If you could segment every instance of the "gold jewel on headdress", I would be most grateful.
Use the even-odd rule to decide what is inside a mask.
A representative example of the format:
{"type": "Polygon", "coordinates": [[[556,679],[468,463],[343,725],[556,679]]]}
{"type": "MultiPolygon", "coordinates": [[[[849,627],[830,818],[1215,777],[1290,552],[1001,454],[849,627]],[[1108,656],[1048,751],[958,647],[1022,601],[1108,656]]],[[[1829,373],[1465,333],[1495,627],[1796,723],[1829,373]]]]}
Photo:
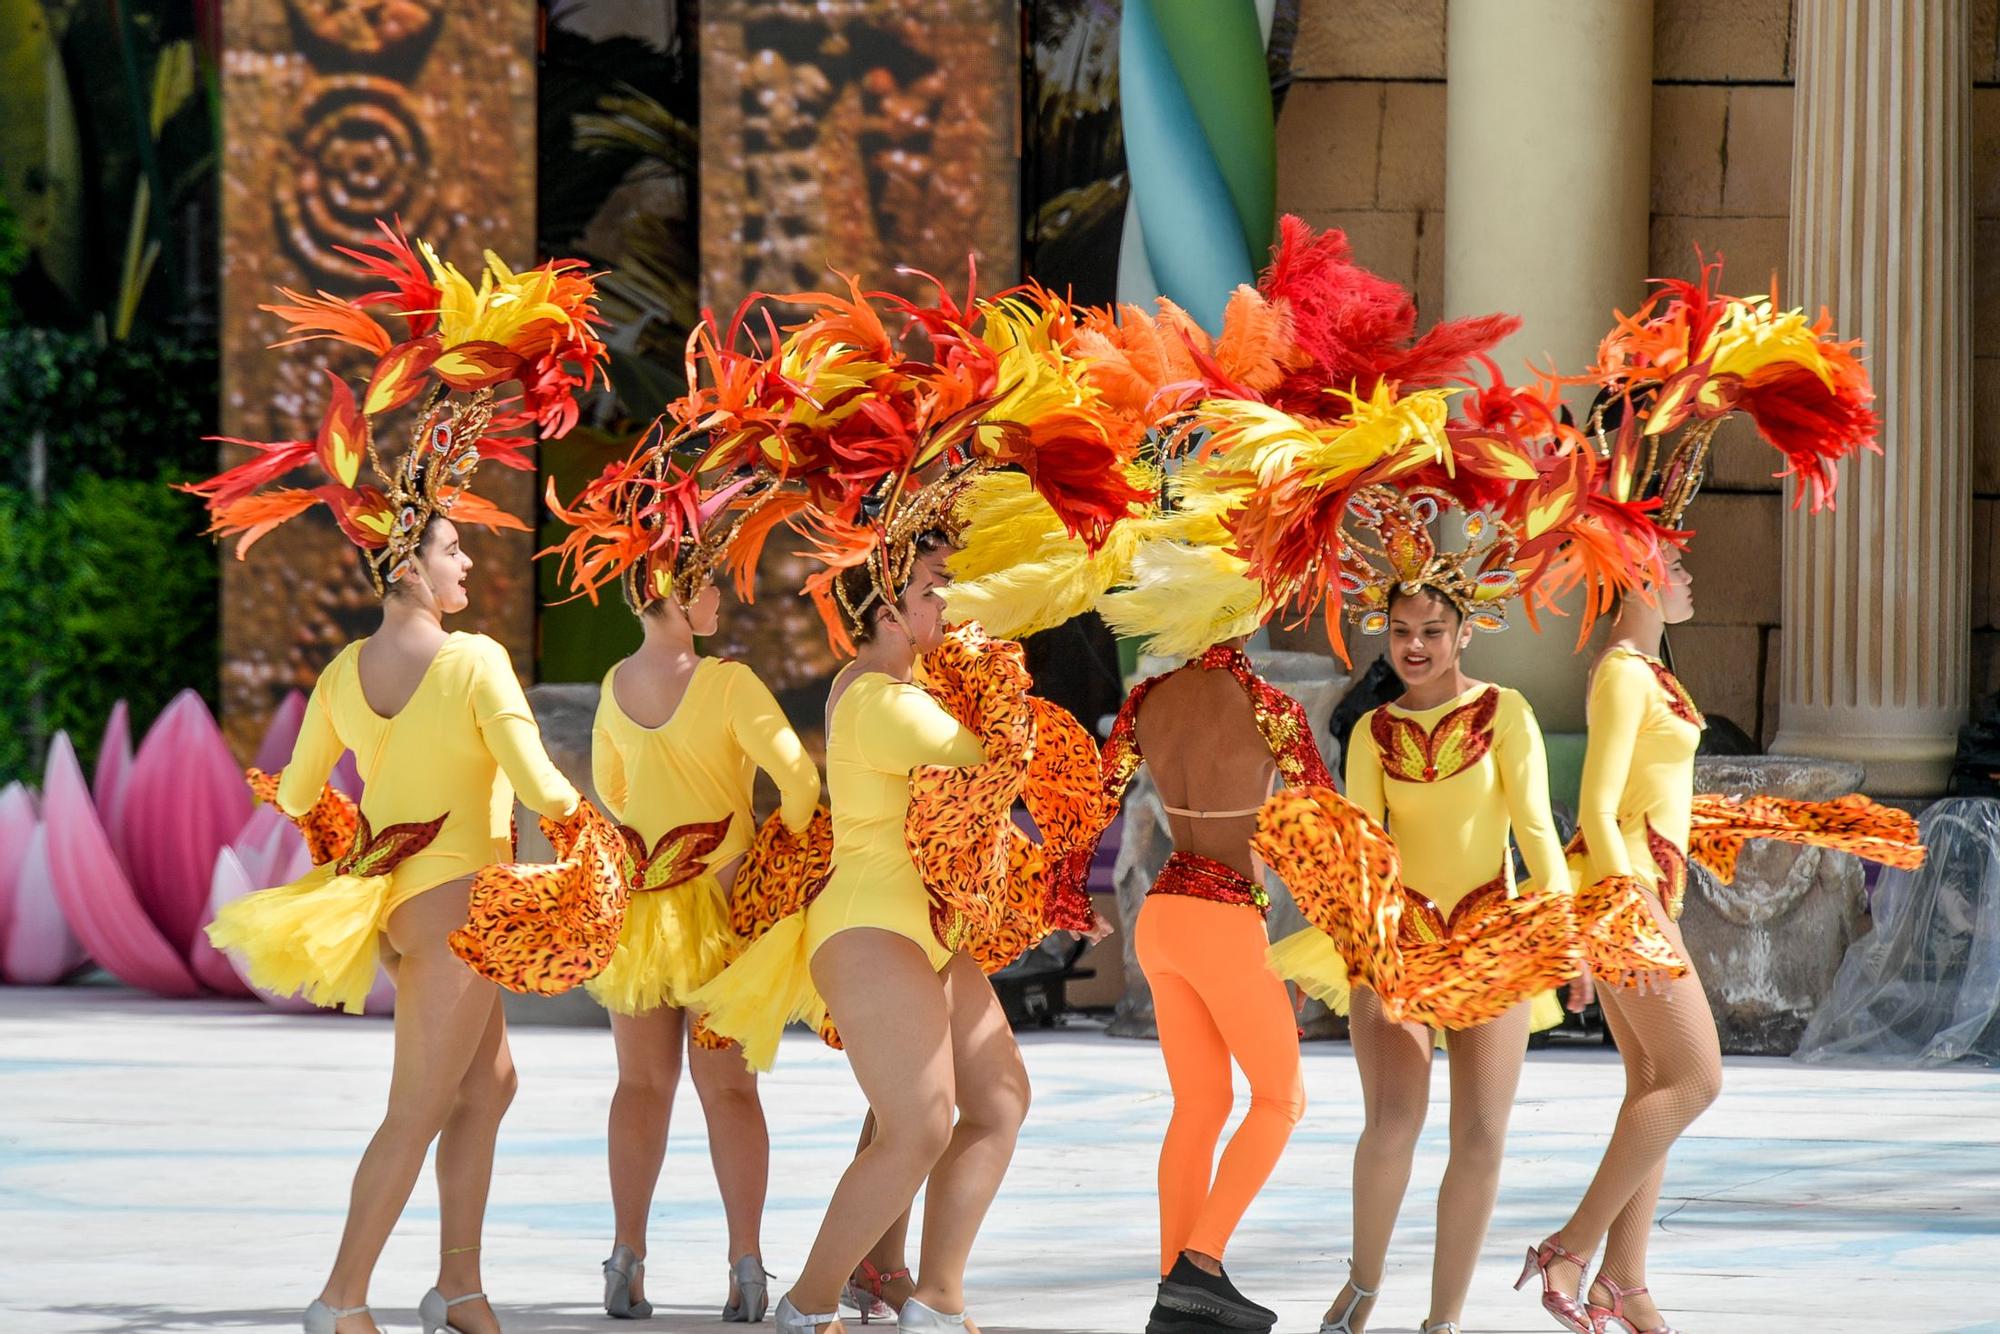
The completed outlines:
{"type": "Polygon", "coordinates": [[[1458,509],[1457,499],[1441,489],[1419,486],[1403,491],[1387,486],[1370,486],[1350,498],[1336,553],[1343,603],[1363,634],[1381,634],[1388,628],[1388,605],[1394,592],[1432,591],[1449,601],[1474,628],[1494,633],[1507,627],[1503,606],[1521,591],[1521,578],[1512,565],[1519,541],[1510,526],[1479,510],[1463,512],[1463,550],[1440,551],[1431,529],[1445,511],[1458,509]]]}
{"type": "Polygon", "coordinates": [[[468,401],[448,400],[441,385],[433,389],[420,414],[411,445],[391,471],[385,470],[376,449],[371,424],[366,423],[367,453],[371,466],[384,483],[385,509],[378,511],[356,510],[350,520],[372,534],[379,514],[391,516],[377,549],[361,543],[372,585],[379,597],[409,574],[424,532],[433,519],[448,516],[467,491],[481,457],[475,443],[483,437],[493,414],[491,389],[481,389],[468,401]]]}
{"type": "Polygon", "coordinates": [[[857,602],[850,598],[842,579],[830,578],[831,592],[846,619],[850,632],[860,631],[870,610],[878,601],[893,609],[900,601],[916,568],[922,535],[934,531],[942,532],[949,543],[956,544],[964,531],[958,505],[974,478],[993,466],[988,460],[975,459],[947,468],[936,477],[888,498],[892,511],[887,523],[872,519],[865,522],[873,537],[862,560],[870,579],[870,590],[857,602]]]}

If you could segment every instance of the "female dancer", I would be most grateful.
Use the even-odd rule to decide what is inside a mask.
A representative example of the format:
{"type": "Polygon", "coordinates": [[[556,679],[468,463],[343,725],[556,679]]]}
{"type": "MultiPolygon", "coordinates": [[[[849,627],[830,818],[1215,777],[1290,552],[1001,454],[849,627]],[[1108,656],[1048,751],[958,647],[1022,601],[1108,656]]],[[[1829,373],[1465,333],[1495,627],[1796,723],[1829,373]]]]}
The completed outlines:
{"type": "Polygon", "coordinates": [[[665,440],[649,431],[627,463],[594,481],[571,508],[551,507],[574,531],[556,551],[576,556],[571,582],[585,595],[616,578],[644,628],[643,646],[605,674],[593,734],[593,779],[608,814],[621,823],[631,895],[618,952],[587,988],[609,1010],[620,1072],[609,1115],[609,1171],[616,1231],[612,1254],[604,1264],[606,1313],[618,1318],[648,1318],[652,1309],[642,1290],[647,1220],[663,1158],[683,1047],[707,1123],[711,1158],[727,1221],[729,1289],[724,1321],[758,1323],[768,1307],[759,1233],[768,1175],[769,1139],[755,1075],[735,1049],[705,1033],[686,1002],[742,948],[730,922],[728,892],[755,830],[751,806],[755,773],[761,767],[779,786],[781,819],[794,834],[806,830],[821,794],[818,771],[771,693],[746,665],[700,656],[695,637],[715,633],[720,597],[712,575],[730,529],[726,510],[744,488],[732,483],[705,497],[694,473],[675,474],[665,440]],[[583,559],[588,548],[607,546],[619,553],[609,561],[583,559]]]}
{"type": "MultiPolygon", "coordinates": [[[[1603,1159],[1578,1207],[1561,1229],[1530,1251],[1517,1288],[1539,1275],[1543,1308],[1575,1334],[1672,1334],[1645,1284],[1647,1249],[1667,1155],[1673,1143],[1721,1091],[1720,1048],[1712,1014],[1677,925],[1692,857],[1728,879],[1737,847],[1749,836],[1815,844],[1898,865],[1915,866],[1923,859],[1910,818],[1854,796],[1829,804],[1694,796],[1694,762],[1704,721],[1691,696],[1659,657],[1665,628],[1692,616],[1692,581],[1671,547],[1662,572],[1638,577],[1645,590],[1621,597],[1609,643],[1593,668],[1588,707],[1589,739],[1579,801],[1579,830],[1591,882],[1580,909],[1586,935],[1621,902],[1632,901],[1673,947],[1671,968],[1598,971],[1598,996],[1626,1067],[1627,1091],[1603,1159]],[[1589,1257],[1605,1242],[1602,1264],[1585,1294],[1589,1257]]],[[[1874,442],[1867,380],[1850,344],[1765,298],[1737,299],[1717,295],[1718,266],[1710,265],[1699,284],[1669,283],[1604,341],[1598,371],[1604,386],[1591,423],[1611,460],[1612,500],[1654,500],[1653,522],[1685,544],[1684,516],[1702,481],[1710,436],[1730,409],[1746,410],[1811,491],[1815,511],[1832,500],[1840,457],[1874,442]],[[1672,402],[1704,402],[1711,413],[1678,431],[1652,417],[1672,402]]]]}
{"type": "MultiPolygon", "coordinates": [[[[387,1110],[356,1171],[345,1228],[330,1276],[303,1318],[308,1334],[364,1334],[376,1330],[365,1301],[372,1270],[436,1140],[441,1259],[436,1283],[419,1305],[426,1331],[492,1334],[500,1328],[480,1288],[480,1238],[498,1126],[516,1087],[498,991],[457,956],[446,939],[466,921],[473,873],[510,859],[514,799],[570,830],[598,817],[549,761],[505,649],[485,636],[444,631],[442,619],[467,607],[468,559],[452,519],[520,527],[467,492],[479,454],[519,448],[522,441],[487,431],[526,424],[520,415],[494,420],[491,387],[477,387],[468,403],[430,395],[413,444],[391,473],[381,469],[367,414],[401,405],[426,385],[409,367],[463,342],[501,343],[523,359],[524,414],[560,412],[603,353],[589,333],[591,286],[560,262],[516,276],[494,265],[484,297],[430,254],[427,273],[401,236],[388,232],[376,270],[394,278],[400,291],[391,301],[423,333],[384,355],[362,407],[341,385],[315,447],[257,445],[267,456],[191,489],[209,498],[214,532],[255,534],[303,508],[290,497],[326,502],[358,546],[384,607],[380,630],[340,651],[317,680],[292,757],[274,788],[278,806],[307,825],[322,863],[295,884],[254,893],[223,908],[208,931],[215,944],[243,955],[258,985],[359,1012],[378,967],[378,945],[396,980],[395,1055],[387,1110]],[[344,749],[353,751],[366,785],[357,824],[338,829],[340,800],[323,784],[344,749]],[[276,469],[316,460],[335,481],[315,492],[256,491],[276,469]],[[533,306],[542,326],[530,332],[495,310],[494,293],[533,306]],[[533,369],[540,357],[557,373],[566,358],[585,370],[559,387],[533,369]],[[382,488],[352,486],[363,455],[375,465],[382,488]]],[[[324,301],[346,329],[370,328],[345,340],[378,349],[390,341],[358,304],[324,301]]],[[[299,333],[326,326],[322,311],[281,309],[299,333]]]]}
{"type": "MultiPolygon", "coordinates": [[[[828,784],[834,818],[833,874],[800,923],[812,986],[824,999],[875,1118],[875,1135],[842,1176],[808,1260],[777,1313],[780,1330],[798,1334],[841,1322],[836,1305],[845,1281],[874,1242],[889,1230],[929,1180],[919,1279],[898,1318],[902,1329],[949,1329],[965,1324],[962,1280],[971,1243],[1009,1163],[1030,1096],[1025,1068],[995,994],[971,956],[945,947],[932,929],[927,894],[903,838],[912,770],[920,766],[969,767],[986,759],[977,739],[911,680],[918,656],[942,643],[942,609],[930,571],[918,565],[895,600],[878,591],[867,567],[841,571],[835,588],[857,648],[854,661],[836,677],[828,703],[828,784]]],[[[768,964],[758,953],[787,949],[782,923],[698,995],[718,1031],[733,1035],[763,1019],[768,964]]]]}

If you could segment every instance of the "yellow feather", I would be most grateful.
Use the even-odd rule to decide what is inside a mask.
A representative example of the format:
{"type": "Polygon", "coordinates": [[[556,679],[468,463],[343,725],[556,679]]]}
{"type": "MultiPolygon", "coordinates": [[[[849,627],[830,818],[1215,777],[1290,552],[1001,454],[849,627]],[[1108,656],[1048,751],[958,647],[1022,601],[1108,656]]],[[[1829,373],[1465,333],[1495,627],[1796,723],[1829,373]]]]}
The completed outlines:
{"type": "Polygon", "coordinates": [[[1110,627],[1119,635],[1145,639],[1145,652],[1167,659],[1191,659],[1216,643],[1253,632],[1263,623],[1262,590],[1248,575],[1246,564],[1216,545],[1200,545],[1168,540],[1147,540],[1133,553],[1130,585],[1099,600],[1098,607],[1110,627]]]}

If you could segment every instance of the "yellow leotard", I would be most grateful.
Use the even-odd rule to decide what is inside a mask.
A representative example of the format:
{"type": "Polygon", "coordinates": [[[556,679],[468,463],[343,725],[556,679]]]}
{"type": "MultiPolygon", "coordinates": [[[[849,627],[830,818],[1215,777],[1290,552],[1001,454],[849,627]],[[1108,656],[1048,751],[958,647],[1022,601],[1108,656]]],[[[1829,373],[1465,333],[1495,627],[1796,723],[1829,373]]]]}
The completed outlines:
{"type": "Polygon", "coordinates": [[[1580,789],[1578,827],[1586,842],[1590,880],[1632,875],[1654,889],[1677,914],[1679,890],[1684,889],[1694,783],[1694,761],[1704,721],[1685,690],[1664,664],[1631,650],[1618,648],[1608,652],[1596,667],[1588,702],[1588,744],[1580,789]]]}
{"type": "MultiPolygon", "coordinates": [[[[1416,712],[1388,704],[1363,715],[1349,741],[1345,762],[1346,796],[1389,830],[1396,843],[1405,893],[1404,926],[1428,938],[1444,937],[1480,903],[1516,895],[1509,835],[1518,841],[1533,878],[1543,890],[1566,895],[1572,886],[1551,812],[1543,741],[1531,708],[1518,692],[1482,683],[1438,706],[1416,712]]],[[[1330,938],[1310,927],[1274,945],[1269,959],[1276,971],[1338,1008],[1346,1007],[1346,968],[1330,938]]],[[[1531,1024],[1539,1029],[1561,1022],[1561,1006],[1552,992],[1536,994],[1531,1024]]]]}
{"type": "Polygon", "coordinates": [[[780,790],[782,820],[795,834],[808,827],[821,792],[819,773],[776,700],[749,667],[728,660],[700,659],[672,716],[658,727],[643,727],[629,718],[615,699],[616,666],[605,676],[593,730],[593,780],[611,818],[630,829],[649,853],[671,832],[703,825],[699,872],[659,890],[633,888],[616,956],[587,986],[599,1001],[619,1013],[641,1013],[661,1005],[684,1006],[693,990],[714,977],[741,946],[729,924],[727,895],[717,875],[742,856],[754,838],[752,799],[756,769],[769,772],[780,790]]]}
{"type": "Polygon", "coordinates": [[[806,949],[809,957],[834,934],[851,928],[876,927],[902,935],[924,948],[934,967],[942,968],[952,953],[937,940],[930,923],[928,897],[904,839],[912,769],[925,765],[960,768],[981,763],[985,757],[977,739],[921,688],[880,673],[862,673],[850,683],[830,713],[827,749],[828,779],[833,831],[832,873],[827,885],[806,912],[806,949]]]}
{"type": "Polygon", "coordinates": [[[739,1043],[750,1066],[769,1069],[785,1024],[796,1019],[818,1028],[828,1016],[810,976],[810,958],[831,936],[853,928],[878,928],[903,936],[922,948],[933,967],[942,968],[952,956],[931,930],[928,895],[904,839],[912,770],[920,766],[967,767],[985,760],[979,741],[921,688],[880,673],[863,673],[849,684],[832,709],[828,729],[827,761],[833,840],[829,881],[807,908],[778,922],[690,999],[704,1010],[709,1030],[739,1043]]]}
{"type": "Polygon", "coordinates": [[[366,787],[359,806],[367,834],[379,840],[398,826],[439,824],[427,843],[380,875],[345,875],[335,863],[318,866],[292,885],[266,890],[226,905],[208,931],[215,945],[242,953],[257,984],[282,993],[301,991],[317,1003],[359,1010],[375,974],[375,939],[396,907],[429,889],[511,859],[514,798],[546,817],[573,812],[580,795],[547,758],[535,720],[504,648],[486,635],[452,633],[442,645],[406,705],[394,717],[381,717],[367,702],[360,683],[358,640],[336,655],[315,684],[292,755],[278,783],[278,805],[294,818],[311,810],[342,751],[352,750],[366,787]]]}

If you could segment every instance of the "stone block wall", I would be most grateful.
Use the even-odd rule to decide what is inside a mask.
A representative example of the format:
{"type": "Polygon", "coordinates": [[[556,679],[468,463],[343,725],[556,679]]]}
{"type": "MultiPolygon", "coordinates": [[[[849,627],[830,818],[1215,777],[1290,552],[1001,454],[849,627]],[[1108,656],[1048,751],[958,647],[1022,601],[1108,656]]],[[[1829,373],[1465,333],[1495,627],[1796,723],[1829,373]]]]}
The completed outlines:
{"type": "MultiPolygon", "coordinates": [[[[1427,322],[1443,309],[1446,0],[1304,0],[1294,74],[1278,125],[1279,205],[1314,224],[1347,229],[1359,261],[1411,287],[1427,322]]],[[[1796,0],[1655,0],[1651,261],[1656,276],[1695,276],[1697,246],[1724,257],[1730,287],[1754,290],[1774,279],[1786,297],[1796,0]]],[[[1673,633],[1676,666],[1702,704],[1768,743],[1776,731],[1782,499],[1775,477],[1777,455],[1742,421],[1721,431],[1707,488],[1689,519],[1702,535],[1688,561],[1697,583],[1697,620],[1673,633]]],[[[1972,690],[1975,704],[2000,689],[2000,261],[2000,0],[1972,0],[1971,59],[1974,82],[1975,484],[1972,690]]],[[[1291,648],[1325,643],[1316,630],[1279,637],[1291,648]]]]}

